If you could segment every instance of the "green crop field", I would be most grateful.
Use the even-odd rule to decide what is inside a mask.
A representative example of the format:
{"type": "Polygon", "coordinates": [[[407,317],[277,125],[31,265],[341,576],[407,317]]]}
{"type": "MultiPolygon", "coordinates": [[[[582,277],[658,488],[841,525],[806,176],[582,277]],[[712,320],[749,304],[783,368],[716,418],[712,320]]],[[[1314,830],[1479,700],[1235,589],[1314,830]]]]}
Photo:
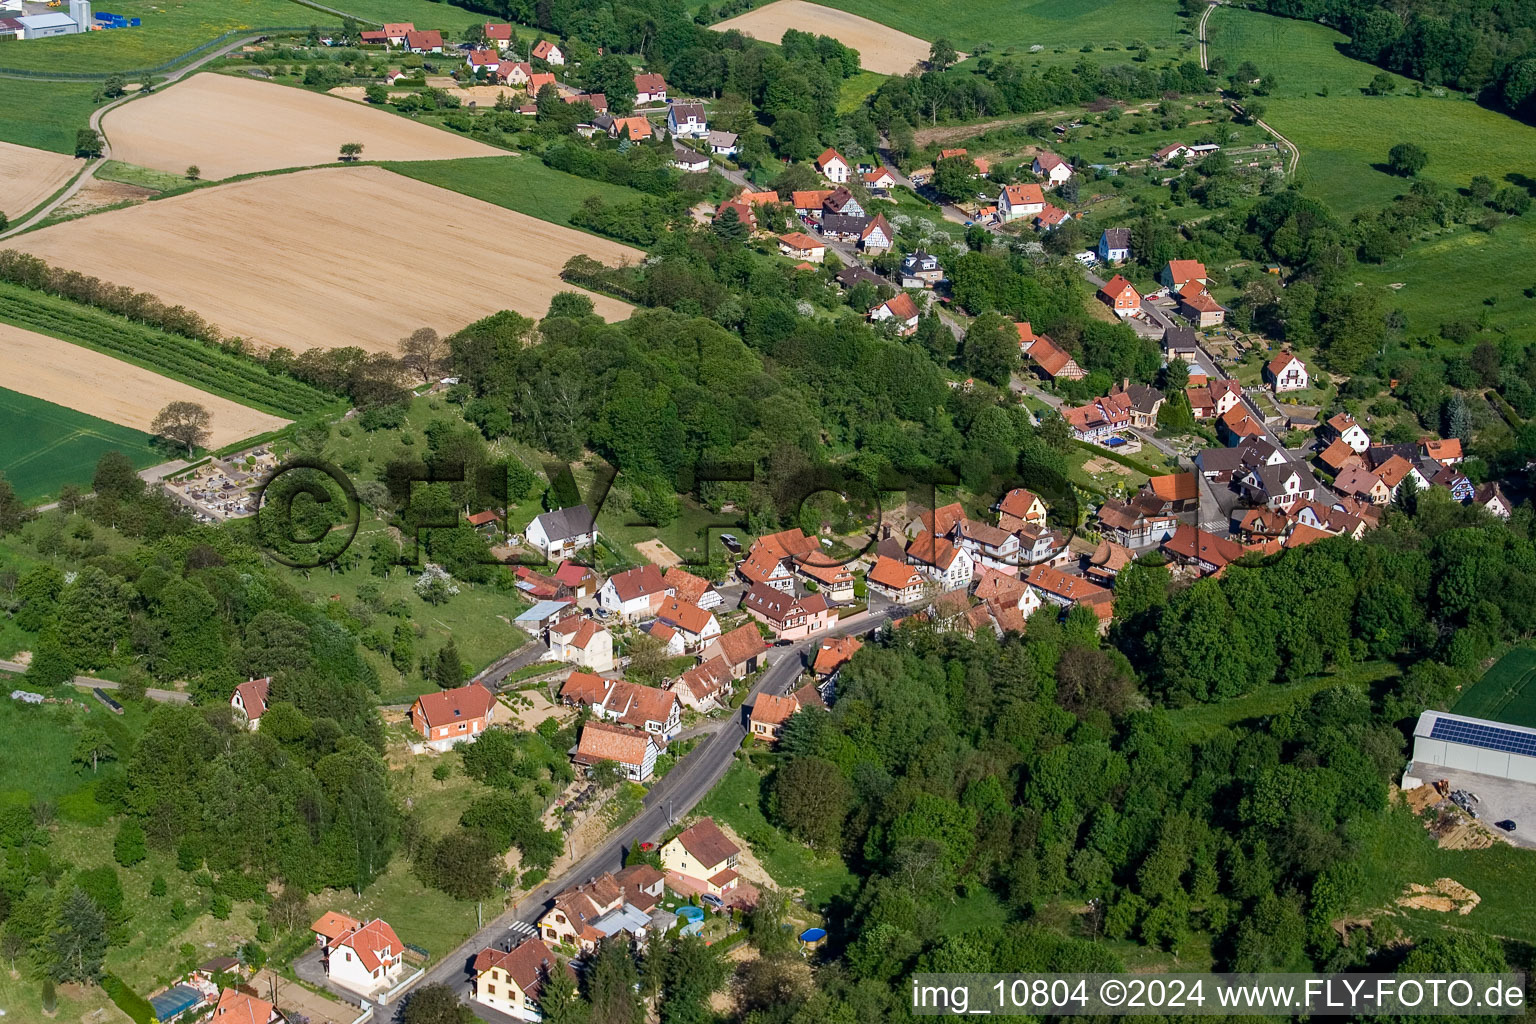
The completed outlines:
{"type": "MultiPolygon", "coordinates": [[[[324,5],[373,23],[396,22],[411,22],[421,29],[442,29],[457,33],[473,24],[506,20],[436,0],[343,0],[333,3],[327,1],[324,5]]],[[[526,47],[538,30],[519,26],[519,35],[526,47]]]]}
{"type": "Polygon", "coordinates": [[[382,165],[394,172],[563,226],[570,226],[570,216],[587,197],[597,194],[610,203],[632,202],[640,198],[642,193],[627,187],[600,182],[554,170],[536,158],[514,155],[505,157],[483,157],[436,161],[388,163],[382,165]]]}
{"type": "Polygon", "coordinates": [[[172,334],[95,308],[5,282],[0,282],[0,320],[107,354],[259,410],[293,418],[339,404],[337,399],[292,378],[271,373],[258,363],[195,340],[172,334]]]}
{"type": "Polygon", "coordinates": [[[1171,41],[1188,22],[1177,15],[1177,5],[1170,0],[936,0],[930,3],[883,4],[877,0],[818,0],[827,6],[843,10],[927,40],[944,37],[962,51],[970,51],[985,43],[995,48],[1094,44],[1099,47],[1106,41],[1160,43],[1171,41]]]}
{"type": "Polygon", "coordinates": [[[335,16],[286,0],[114,0],[95,5],[96,13],[106,12],[143,19],[140,27],[91,32],[5,46],[0,54],[0,67],[39,71],[106,72],[144,69],[157,66],[230,31],[240,28],[322,26],[338,24],[335,16]]]}
{"type": "Polygon", "coordinates": [[[150,435],[11,391],[0,388],[0,435],[7,439],[0,451],[0,469],[22,500],[32,502],[55,494],[67,482],[88,487],[96,462],[106,451],[119,450],[141,468],[165,461],[170,456],[154,446],[150,435]]]}
{"type": "Polygon", "coordinates": [[[1511,651],[1485,672],[1481,678],[1464,692],[1452,709],[1453,713],[1527,727],[1536,728],[1536,649],[1521,647],[1511,651]]]}
{"type": "MultiPolygon", "coordinates": [[[[22,79],[5,79],[2,87],[6,102],[0,103],[0,140],[50,151],[73,154],[77,129],[86,127],[91,113],[97,105],[93,98],[97,86],[90,83],[47,82],[22,79]]],[[[29,44],[14,43],[0,47],[0,60],[7,60],[9,54],[29,44]]]]}

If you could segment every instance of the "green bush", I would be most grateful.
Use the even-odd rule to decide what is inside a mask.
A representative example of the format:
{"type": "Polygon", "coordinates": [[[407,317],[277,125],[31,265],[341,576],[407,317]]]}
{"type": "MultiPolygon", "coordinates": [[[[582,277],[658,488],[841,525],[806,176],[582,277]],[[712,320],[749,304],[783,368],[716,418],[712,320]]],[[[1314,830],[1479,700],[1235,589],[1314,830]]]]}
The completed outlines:
{"type": "Polygon", "coordinates": [[[129,989],[125,983],[113,974],[105,974],[101,981],[101,986],[111,1000],[136,1024],[157,1024],[153,1008],[146,999],[129,989]]]}

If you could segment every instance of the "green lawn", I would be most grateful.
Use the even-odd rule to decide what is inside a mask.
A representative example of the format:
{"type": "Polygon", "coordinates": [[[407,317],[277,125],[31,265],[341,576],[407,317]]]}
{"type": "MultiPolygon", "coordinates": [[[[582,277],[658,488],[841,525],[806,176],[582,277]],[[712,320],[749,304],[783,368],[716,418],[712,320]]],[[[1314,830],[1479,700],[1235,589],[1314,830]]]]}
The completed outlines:
{"type": "Polygon", "coordinates": [[[1398,674],[1397,667],[1387,662],[1368,662],[1330,674],[1311,677],[1295,684],[1267,686],[1247,695],[1218,703],[1192,706],[1167,712],[1168,722],[1190,741],[1197,742],[1238,723],[1267,717],[1287,709],[1321,691],[1337,685],[1343,685],[1367,689],[1398,674]]]}
{"type": "Polygon", "coordinates": [[[552,169],[535,157],[511,155],[506,157],[486,157],[382,164],[389,170],[553,223],[568,227],[571,213],[589,196],[599,195],[611,203],[632,202],[642,194],[627,187],[595,181],[552,169]]]}
{"type": "Polygon", "coordinates": [[[1530,913],[1530,894],[1536,887],[1536,855],[1500,842],[1485,850],[1441,850],[1419,820],[1404,807],[1396,805],[1381,817],[1362,821],[1356,833],[1362,847],[1359,859],[1366,873],[1365,893],[1355,910],[1370,918],[1390,907],[1391,922],[1415,938],[1444,932],[1446,928],[1468,929],[1528,944],[1536,941],[1536,916],[1530,913]],[[1468,915],[1449,918],[1446,914],[1398,907],[1392,904],[1409,883],[1430,884],[1441,877],[1451,878],[1477,893],[1482,900],[1468,915]]]}
{"type": "MultiPolygon", "coordinates": [[[[395,22],[411,22],[421,29],[444,29],[456,33],[473,24],[482,24],[487,21],[506,21],[504,19],[435,0],[339,0],[325,5],[352,15],[356,18],[374,23],[395,22]]],[[[519,26],[518,33],[525,50],[538,30],[519,26]]]]}
{"type": "Polygon", "coordinates": [[[970,51],[985,43],[997,48],[1064,45],[1077,47],[1089,42],[1100,46],[1106,41],[1159,43],[1170,41],[1185,24],[1172,0],[936,0],[930,3],[883,4],[877,0],[821,0],[827,6],[862,16],[924,39],[948,38],[959,50],[970,51]]]}
{"type": "Polygon", "coordinates": [[[885,80],[887,76],[871,71],[862,71],[842,82],[837,109],[839,113],[851,113],[861,106],[866,98],[873,93],[885,80]]]}
{"type": "Polygon", "coordinates": [[[230,31],[238,29],[337,25],[337,18],[287,0],[114,0],[108,5],[97,5],[94,10],[143,19],[140,27],[91,32],[5,46],[0,54],[0,66],[25,70],[83,72],[136,71],[156,67],[230,31]]]}
{"type": "Polygon", "coordinates": [[[763,778],[749,762],[739,759],[697,808],[698,814],[711,816],[726,823],[749,844],[753,853],[780,887],[804,889],[807,903],[813,907],[823,907],[833,896],[851,891],[856,879],[839,857],[820,856],[781,832],[766,819],[761,809],[761,789],[763,778]]]}
{"type": "Polygon", "coordinates": [[[1490,668],[1476,683],[1464,691],[1452,710],[1456,714],[1489,719],[1536,729],[1536,649],[1520,647],[1511,651],[1490,668]]]}
{"type": "Polygon", "coordinates": [[[1413,333],[1434,329],[1443,322],[1455,319],[1477,319],[1486,314],[1490,328],[1526,333],[1536,321],[1536,301],[1524,293],[1536,284],[1536,272],[1530,272],[1529,255],[1536,250],[1536,211],[1521,218],[1506,221],[1489,234],[1464,226],[1413,245],[1406,253],[1379,266],[1355,267],[1358,281],[1393,289],[1386,301],[1387,308],[1400,308],[1407,314],[1408,328],[1413,333]]]}
{"type": "MultiPolygon", "coordinates": [[[[0,104],[0,140],[50,151],[73,154],[77,129],[86,127],[91,113],[97,105],[93,98],[97,86],[90,83],[45,82],[22,79],[4,79],[5,102],[0,104]]],[[[10,61],[9,54],[23,49],[28,44],[15,43],[0,47],[0,60],[10,61]]]]}
{"type": "Polygon", "coordinates": [[[172,457],[156,446],[148,434],[5,389],[0,389],[0,435],[8,439],[0,452],[0,470],[24,501],[34,502],[57,493],[64,484],[73,483],[87,487],[99,457],[111,450],[123,451],[139,468],[155,465],[172,457]]]}

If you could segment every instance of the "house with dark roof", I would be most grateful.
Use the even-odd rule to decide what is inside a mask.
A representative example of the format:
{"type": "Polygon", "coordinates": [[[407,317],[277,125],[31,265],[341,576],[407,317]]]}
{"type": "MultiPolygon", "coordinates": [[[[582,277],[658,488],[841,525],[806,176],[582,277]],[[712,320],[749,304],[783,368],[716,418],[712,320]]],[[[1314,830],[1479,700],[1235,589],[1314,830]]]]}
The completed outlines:
{"type": "Polygon", "coordinates": [[[779,640],[797,640],[829,630],[837,621],[836,613],[819,592],[799,597],[762,584],[754,584],[742,599],[740,607],[744,609],[755,619],[766,624],[779,640]]]}
{"type": "Polygon", "coordinates": [[[594,516],[586,504],[581,504],[543,513],[531,522],[525,532],[525,540],[551,561],[571,557],[576,551],[594,546],[598,533],[594,516]]]}
{"type": "Polygon", "coordinates": [[[1274,465],[1261,464],[1246,470],[1234,479],[1246,499],[1273,509],[1288,509],[1299,500],[1314,500],[1317,496],[1320,486],[1310,470],[1301,462],[1286,462],[1274,465]]]}
{"type": "Polygon", "coordinates": [[[821,233],[823,237],[839,241],[856,242],[862,235],[870,220],[865,216],[824,213],[820,222],[821,233]]]}
{"type": "Polygon", "coordinates": [[[917,288],[930,289],[944,279],[944,269],[936,257],[922,250],[917,250],[904,258],[900,267],[899,277],[902,288],[917,288]]]}
{"type": "Polygon", "coordinates": [[[1035,158],[1031,166],[1032,173],[1045,178],[1047,188],[1053,188],[1063,183],[1071,177],[1074,169],[1062,157],[1047,151],[1041,151],[1035,158]]]}
{"type": "Polygon", "coordinates": [[[1101,261],[1107,263],[1121,263],[1131,258],[1131,233],[1129,228],[1106,228],[1102,233],[1098,245],[1098,256],[1101,261]]]}
{"type": "Polygon", "coordinates": [[[498,704],[494,694],[480,683],[471,683],[465,686],[423,694],[416,699],[408,713],[410,723],[424,741],[424,746],[442,752],[461,742],[472,742],[495,721],[498,704]]]}
{"type": "Polygon", "coordinates": [[[709,131],[705,110],[702,104],[694,103],[673,103],[668,110],[667,122],[668,132],[674,137],[706,138],[709,131]]]}

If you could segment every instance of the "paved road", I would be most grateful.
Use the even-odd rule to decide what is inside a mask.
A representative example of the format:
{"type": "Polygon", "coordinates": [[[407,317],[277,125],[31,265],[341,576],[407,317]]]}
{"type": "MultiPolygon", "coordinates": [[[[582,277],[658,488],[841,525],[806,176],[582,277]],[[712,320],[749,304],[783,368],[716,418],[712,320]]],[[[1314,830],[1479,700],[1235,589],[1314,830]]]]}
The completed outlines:
{"type": "Polygon", "coordinates": [[[602,873],[621,869],[625,850],[635,843],[661,835],[670,825],[686,816],[726,773],[747,734],[746,719],[752,698],[763,693],[780,694],[787,693],[802,672],[804,656],[826,636],[868,632],[889,620],[893,607],[849,617],[831,632],[771,652],[771,664],[762,673],[739,712],[681,760],[666,777],[653,785],[643,801],[643,811],[561,876],[538,887],[432,966],[418,985],[441,983],[451,985],[483,1020],[499,1023],[507,1019],[470,1000],[469,966],[476,952],[502,940],[515,923],[532,924],[543,914],[550,899],[559,892],[602,873]]]}
{"type": "Polygon", "coordinates": [[[1207,30],[1207,24],[1212,13],[1219,4],[1212,2],[1203,13],[1198,23],[1197,35],[1199,42],[1199,54],[1201,69],[1209,71],[1209,66],[1207,47],[1208,43],[1207,30]]]}
{"type": "MultiPolygon", "coordinates": [[[[190,465],[189,461],[177,459],[138,471],[138,476],[149,484],[154,484],[190,465]]],[[[60,504],[56,501],[36,507],[32,510],[40,513],[53,510],[60,504]]],[[[81,497],[90,497],[95,492],[88,492],[81,497]]]]}
{"type": "MultiPolygon", "coordinates": [[[[190,704],[190,696],[184,692],[152,688],[145,691],[149,698],[160,702],[190,704]]],[[[116,682],[84,676],[74,676],[73,685],[83,689],[99,688],[110,691],[118,689],[120,684],[116,682]]],[[[26,673],[28,667],[18,662],[0,660],[0,671],[21,675],[26,673]]]]}
{"type": "MultiPolygon", "coordinates": [[[[103,155],[88,163],[78,176],[56,197],[25,220],[0,233],[2,239],[26,230],[47,217],[57,208],[75,195],[111,155],[110,141],[101,128],[103,114],[144,94],[134,91],[94,109],[89,119],[89,126],[101,133],[103,144],[103,155]]],[[[261,37],[254,34],[230,42],[177,69],[167,72],[157,89],[166,87],[228,53],[261,37]]]]}

